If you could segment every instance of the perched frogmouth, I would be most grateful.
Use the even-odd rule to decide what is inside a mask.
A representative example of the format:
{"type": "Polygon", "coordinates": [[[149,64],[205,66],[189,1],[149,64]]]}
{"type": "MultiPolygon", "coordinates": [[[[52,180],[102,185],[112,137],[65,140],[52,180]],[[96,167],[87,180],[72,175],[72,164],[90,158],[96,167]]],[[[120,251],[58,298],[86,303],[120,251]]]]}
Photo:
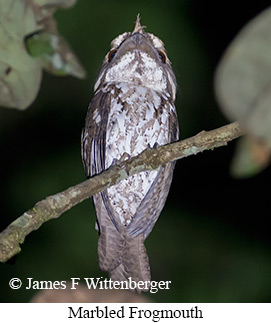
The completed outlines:
{"type": "MultiPolygon", "coordinates": [[[[179,137],[178,121],[174,104],[176,92],[176,80],[162,41],[157,37],[150,33],[145,32],[138,15],[133,32],[125,32],[114,39],[111,44],[111,49],[105,57],[102,67],[94,87],[94,96],[89,106],[82,135],[82,157],[86,173],[89,177],[101,172],[109,167],[123,156],[136,156],[147,148],[154,147],[177,141],[179,137]]],[[[174,163],[169,163],[156,170],[146,171],[132,176],[94,196],[94,201],[97,217],[97,223],[96,227],[99,232],[98,251],[99,265],[102,270],[109,272],[111,279],[118,281],[125,281],[130,277],[135,281],[150,281],[150,267],[147,253],[144,245],[144,241],[150,233],[160,214],[167,198],[173,175],[174,163]]]]}

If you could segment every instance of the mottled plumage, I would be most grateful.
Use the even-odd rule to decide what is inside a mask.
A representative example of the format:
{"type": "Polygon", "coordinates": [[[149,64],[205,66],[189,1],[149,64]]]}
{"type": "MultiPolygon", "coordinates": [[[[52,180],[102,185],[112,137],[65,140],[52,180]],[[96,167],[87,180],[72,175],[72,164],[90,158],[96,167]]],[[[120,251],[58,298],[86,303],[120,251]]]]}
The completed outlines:
{"type": "MultiPolygon", "coordinates": [[[[112,41],[112,48],[106,56],[94,88],[95,93],[89,107],[82,136],[82,156],[87,175],[91,176],[101,172],[117,160],[131,156],[136,156],[146,148],[169,143],[178,140],[178,123],[174,104],[176,89],[176,80],[161,40],[152,34],[144,32],[138,17],[134,31],[130,33],[126,32],[112,41]]],[[[144,241],[151,231],[162,210],[166,200],[172,179],[174,163],[170,163],[154,171],[147,171],[134,175],[114,186],[94,196],[94,200],[97,216],[97,228],[99,232],[98,252],[100,269],[108,272],[113,280],[125,280],[129,277],[136,281],[142,280],[146,281],[150,280],[150,271],[148,258],[144,244],[144,241]]]]}

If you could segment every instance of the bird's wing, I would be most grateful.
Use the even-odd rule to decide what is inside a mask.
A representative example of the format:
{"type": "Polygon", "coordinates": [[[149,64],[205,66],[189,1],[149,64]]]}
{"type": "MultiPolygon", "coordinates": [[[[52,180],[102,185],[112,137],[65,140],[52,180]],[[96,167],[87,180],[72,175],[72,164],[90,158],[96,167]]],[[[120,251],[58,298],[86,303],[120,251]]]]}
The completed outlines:
{"type": "Polygon", "coordinates": [[[95,95],[90,103],[87,114],[86,119],[85,126],[82,132],[82,158],[85,170],[88,177],[98,174],[104,170],[105,166],[105,148],[106,132],[108,117],[110,106],[110,98],[109,94],[99,91],[95,95]]]}
{"type": "MultiPolygon", "coordinates": [[[[143,233],[145,238],[149,235],[163,208],[169,191],[172,179],[175,162],[171,162],[163,167],[162,166],[158,169],[158,173],[155,179],[143,200],[142,200],[136,213],[126,230],[126,234],[130,236],[137,236],[143,233]]],[[[178,120],[175,111],[172,111],[169,117],[169,142],[173,142],[179,140],[179,133],[178,120]]]]}
{"type": "MultiPolygon", "coordinates": [[[[111,93],[100,91],[95,94],[89,106],[86,118],[85,127],[82,133],[82,157],[85,170],[88,177],[98,174],[105,169],[105,158],[106,134],[108,119],[111,103],[111,93]]],[[[98,222],[99,227],[103,225],[103,220],[109,216],[109,217],[118,231],[121,230],[121,223],[115,215],[108,197],[106,190],[95,195],[94,200],[96,207],[98,222]],[[104,205],[98,206],[96,202],[99,200],[99,204],[103,203],[104,205]]],[[[106,220],[107,224],[108,226],[108,220],[106,220]]]]}

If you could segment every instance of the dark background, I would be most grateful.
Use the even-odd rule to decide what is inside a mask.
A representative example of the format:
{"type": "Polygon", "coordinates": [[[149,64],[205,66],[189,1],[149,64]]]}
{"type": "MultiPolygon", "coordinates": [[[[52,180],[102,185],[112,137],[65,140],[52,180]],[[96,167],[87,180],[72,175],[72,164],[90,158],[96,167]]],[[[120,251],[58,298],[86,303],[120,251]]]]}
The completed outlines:
{"type": "MultiPolygon", "coordinates": [[[[113,38],[125,31],[132,31],[137,13],[141,14],[141,21],[148,31],[158,36],[164,41],[176,75],[179,87],[176,105],[183,139],[193,135],[202,130],[211,130],[229,122],[221,113],[216,103],[213,88],[213,77],[216,66],[225,48],[244,24],[269,5],[269,1],[240,2],[218,1],[173,1],[79,0],[76,6],[68,10],[59,10],[55,16],[61,33],[71,45],[88,73],[87,79],[82,81],[71,77],[59,78],[44,73],[43,79],[38,97],[28,110],[22,112],[10,109],[0,108],[0,149],[1,153],[0,182],[0,230],[4,229],[8,224],[44,197],[56,193],[85,179],[80,153],[80,137],[88,104],[92,96],[92,89],[103,59],[113,38]]],[[[271,264],[269,219],[270,193],[268,187],[271,175],[270,167],[254,178],[240,180],[231,178],[228,172],[235,144],[231,142],[228,146],[181,160],[177,164],[171,191],[165,207],[153,231],[146,242],[151,265],[153,281],[171,280],[171,290],[149,295],[153,301],[166,302],[271,302],[271,264]]],[[[38,280],[68,280],[72,277],[106,277],[106,273],[99,271],[97,263],[97,233],[94,229],[95,215],[91,201],[85,201],[56,220],[47,223],[27,237],[20,254],[8,264],[0,264],[0,298],[2,302],[28,302],[34,294],[35,290],[11,290],[7,284],[12,277],[19,277],[25,284],[28,277],[38,280]]]]}

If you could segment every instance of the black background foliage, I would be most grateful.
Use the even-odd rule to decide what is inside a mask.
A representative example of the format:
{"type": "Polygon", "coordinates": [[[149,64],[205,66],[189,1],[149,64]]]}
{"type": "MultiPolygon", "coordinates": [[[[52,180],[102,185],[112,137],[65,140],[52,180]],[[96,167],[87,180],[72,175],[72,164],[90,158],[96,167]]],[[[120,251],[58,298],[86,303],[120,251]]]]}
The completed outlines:
{"type": "MultiPolygon", "coordinates": [[[[85,179],[80,154],[80,136],[88,104],[92,96],[92,89],[104,56],[109,49],[110,41],[120,33],[132,30],[137,13],[141,13],[143,25],[164,41],[176,75],[179,87],[176,105],[183,139],[193,135],[202,130],[209,130],[228,123],[220,112],[215,100],[213,88],[213,77],[216,66],[225,48],[244,24],[269,5],[268,1],[247,2],[211,1],[147,1],[103,0],[97,1],[79,0],[76,6],[69,10],[59,11],[56,15],[60,32],[69,41],[88,72],[88,78],[83,81],[71,77],[59,78],[44,73],[41,89],[37,99],[26,112],[0,108],[0,144],[1,158],[0,179],[1,213],[0,229],[4,229],[9,223],[44,197],[60,191],[85,179]]],[[[153,280],[171,280],[171,290],[149,295],[153,301],[170,302],[271,302],[271,289],[270,270],[271,264],[269,224],[269,198],[270,168],[251,179],[239,180],[229,177],[229,167],[235,144],[231,143],[226,147],[178,161],[171,191],[166,205],[153,231],[146,242],[151,264],[153,280]]],[[[97,263],[97,233],[94,229],[95,215],[91,201],[85,201],[65,214],[60,219],[51,221],[29,235],[23,245],[21,254],[7,264],[0,264],[0,298],[2,302],[28,302],[37,291],[24,289],[28,277],[38,280],[68,280],[72,277],[106,277],[105,273],[99,271],[97,263]],[[20,277],[24,285],[20,290],[11,290],[7,284],[12,277],[20,277]]]]}

